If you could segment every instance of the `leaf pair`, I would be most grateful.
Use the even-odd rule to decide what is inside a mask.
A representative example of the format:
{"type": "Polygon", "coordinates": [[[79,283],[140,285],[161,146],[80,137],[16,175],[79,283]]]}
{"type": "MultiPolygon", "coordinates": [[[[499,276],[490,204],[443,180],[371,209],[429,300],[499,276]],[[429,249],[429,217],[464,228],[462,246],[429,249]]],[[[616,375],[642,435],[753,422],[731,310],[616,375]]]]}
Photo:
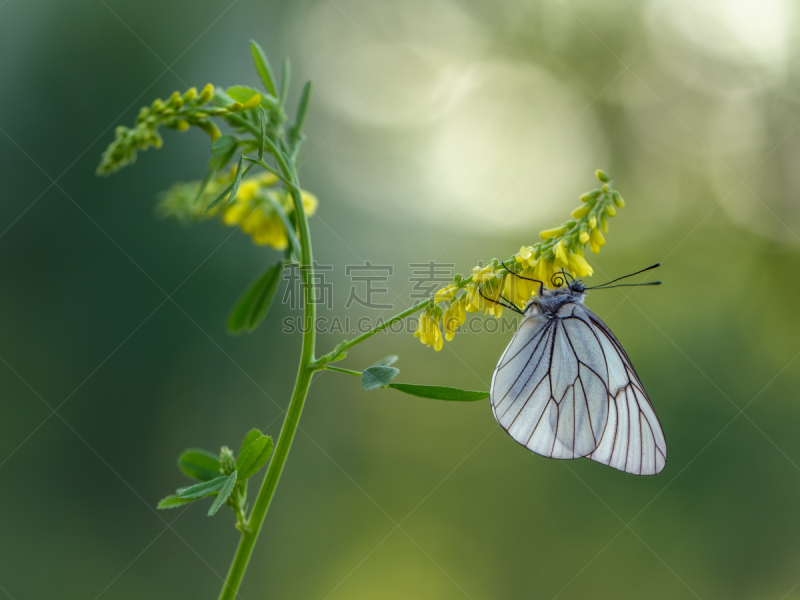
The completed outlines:
{"type": "Polygon", "coordinates": [[[227,325],[230,333],[239,333],[243,331],[251,332],[261,323],[268,313],[281,279],[283,267],[283,260],[272,265],[255,281],[248,288],[237,303],[229,317],[227,325]]]}
{"type": "MultiPolygon", "coordinates": [[[[268,462],[273,450],[273,440],[257,429],[252,429],[243,439],[235,466],[231,463],[226,462],[229,466],[224,468],[220,458],[209,452],[198,449],[189,449],[182,453],[178,461],[179,468],[185,475],[200,482],[194,485],[178,489],[176,494],[168,496],[158,503],[158,509],[174,508],[208,496],[217,495],[207,514],[212,517],[228,501],[237,511],[237,516],[244,506],[247,480],[258,472],[268,462]]],[[[223,448],[222,456],[233,456],[227,448],[223,448]]]]}
{"type": "Polygon", "coordinates": [[[216,497],[208,512],[208,516],[212,516],[216,514],[221,506],[228,500],[233,492],[237,482],[237,470],[229,475],[223,475],[211,480],[178,490],[177,496],[171,496],[166,498],[159,503],[158,508],[171,508],[193,500],[216,494],[216,497]]]}
{"type": "Polygon", "coordinates": [[[362,384],[365,390],[369,391],[380,388],[391,388],[407,394],[429,399],[448,401],[474,401],[481,400],[489,396],[488,392],[464,390],[452,387],[399,383],[391,382],[399,373],[399,369],[390,366],[399,359],[393,355],[384,358],[362,372],[362,384]]]}

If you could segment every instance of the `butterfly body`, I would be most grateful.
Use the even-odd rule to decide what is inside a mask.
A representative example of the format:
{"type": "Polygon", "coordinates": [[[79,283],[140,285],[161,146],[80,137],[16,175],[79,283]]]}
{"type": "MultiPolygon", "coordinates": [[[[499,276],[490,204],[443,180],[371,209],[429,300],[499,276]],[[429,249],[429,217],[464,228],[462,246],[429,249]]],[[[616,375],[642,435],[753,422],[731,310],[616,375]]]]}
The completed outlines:
{"type": "Polygon", "coordinates": [[[585,457],[633,474],[648,475],[660,472],[666,463],[666,442],[657,416],[629,358],[615,336],[601,320],[583,304],[587,288],[577,279],[566,286],[542,291],[526,307],[523,321],[497,365],[492,379],[491,394],[492,411],[498,422],[512,438],[532,451],[550,458],[569,459],[585,457]]]}

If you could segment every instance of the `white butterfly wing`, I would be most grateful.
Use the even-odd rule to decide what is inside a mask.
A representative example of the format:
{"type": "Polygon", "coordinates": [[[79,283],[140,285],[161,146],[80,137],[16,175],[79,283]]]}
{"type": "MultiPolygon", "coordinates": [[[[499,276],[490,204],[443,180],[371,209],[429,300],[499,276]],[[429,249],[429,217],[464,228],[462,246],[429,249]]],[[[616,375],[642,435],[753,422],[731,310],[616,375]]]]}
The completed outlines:
{"type": "Polygon", "coordinates": [[[607,424],[600,443],[588,458],[628,473],[639,475],[653,475],[659,473],[666,465],[667,451],[666,441],[658,418],[646,392],[627,354],[612,332],[597,316],[584,306],[580,306],[574,313],[575,318],[566,323],[568,327],[578,328],[582,326],[591,330],[601,347],[609,366],[609,407],[607,424]],[[576,325],[579,320],[583,325],[576,325]]]}
{"type": "Polygon", "coordinates": [[[614,335],[602,321],[582,304],[569,303],[563,306],[553,319],[534,315],[524,321],[501,358],[493,376],[491,394],[493,412],[498,422],[514,439],[534,452],[551,458],[570,459],[584,456],[626,472],[642,475],[659,473],[666,461],[666,444],[657,416],[629,359],[614,335]]]}
{"type": "Polygon", "coordinates": [[[586,351],[576,353],[575,344],[560,318],[549,319],[536,315],[525,319],[501,358],[493,376],[490,396],[494,415],[502,427],[518,442],[534,452],[550,458],[569,459],[587,456],[597,449],[606,426],[609,405],[607,387],[597,372],[603,356],[600,347],[593,335],[586,344],[580,339],[579,346],[586,351]]]}

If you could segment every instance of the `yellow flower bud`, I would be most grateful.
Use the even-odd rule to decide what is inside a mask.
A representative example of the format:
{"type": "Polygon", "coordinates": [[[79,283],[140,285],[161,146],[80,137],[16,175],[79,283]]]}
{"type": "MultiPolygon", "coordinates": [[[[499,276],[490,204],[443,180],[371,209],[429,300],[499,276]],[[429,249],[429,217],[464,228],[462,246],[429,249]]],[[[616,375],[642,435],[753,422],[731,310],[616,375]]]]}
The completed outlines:
{"type": "Polygon", "coordinates": [[[212,143],[222,136],[220,131],[215,124],[208,121],[204,121],[197,124],[204,131],[210,136],[212,143]]]}
{"type": "Polygon", "coordinates": [[[609,185],[608,184],[604,184],[601,189],[603,193],[608,193],[610,190],[611,189],[609,185]]]}
{"type": "Polygon", "coordinates": [[[196,87],[191,87],[184,93],[183,97],[183,101],[188,103],[195,99],[198,95],[196,87]]]}
{"type": "Polygon", "coordinates": [[[560,227],[541,231],[540,233],[540,237],[545,240],[552,238],[557,237],[565,233],[566,229],[565,227],[560,227]]]}
{"type": "Polygon", "coordinates": [[[593,229],[590,235],[591,241],[593,241],[597,246],[601,246],[605,245],[605,240],[602,234],[598,229],[593,229]]]}
{"type": "Polygon", "coordinates": [[[596,189],[592,191],[585,193],[579,197],[582,202],[589,202],[597,198],[601,193],[601,189],[596,189]]]}
{"type": "Polygon", "coordinates": [[[612,194],[612,198],[617,207],[622,208],[625,206],[625,203],[619,192],[615,190],[612,194]]]}
{"type": "Polygon", "coordinates": [[[607,217],[605,213],[604,213],[600,215],[600,223],[602,231],[607,234],[608,232],[608,221],[607,217]]]}
{"type": "Polygon", "coordinates": [[[608,174],[601,170],[597,170],[596,173],[597,178],[602,182],[606,183],[610,181],[610,178],[608,174]]]}
{"type": "Polygon", "coordinates": [[[157,113],[164,109],[164,105],[163,101],[159,98],[156,98],[151,105],[151,110],[153,113],[157,113]]]}
{"type": "Polygon", "coordinates": [[[590,229],[596,229],[597,227],[597,222],[596,217],[592,216],[589,220],[589,223],[590,229]]]}
{"type": "Polygon", "coordinates": [[[213,96],[214,92],[214,86],[209,82],[203,89],[200,94],[199,104],[207,103],[213,96]]]}
{"type": "Polygon", "coordinates": [[[572,211],[573,218],[578,219],[588,214],[592,207],[588,204],[585,204],[572,211]]]}
{"type": "Polygon", "coordinates": [[[600,247],[594,240],[590,240],[589,244],[591,249],[593,253],[598,254],[600,250],[600,247]]]}
{"type": "Polygon", "coordinates": [[[589,242],[590,238],[589,234],[585,231],[581,231],[579,235],[579,239],[581,243],[585,245],[585,244],[589,242]]]}
{"type": "Polygon", "coordinates": [[[613,217],[616,215],[616,211],[614,207],[610,205],[609,205],[605,207],[605,212],[609,217],[613,217]]]}
{"type": "Polygon", "coordinates": [[[240,102],[236,101],[227,107],[229,111],[233,112],[237,112],[243,109],[244,105],[240,102]]]}
{"type": "Polygon", "coordinates": [[[177,130],[183,132],[183,131],[187,131],[190,127],[190,125],[188,121],[181,119],[176,122],[175,127],[177,130]]]}
{"type": "Polygon", "coordinates": [[[248,110],[254,108],[260,104],[261,98],[260,94],[256,94],[248,100],[242,104],[242,110],[248,110]]]}
{"type": "Polygon", "coordinates": [[[519,251],[516,257],[516,262],[525,263],[533,254],[530,248],[523,246],[521,246],[519,251]]]}
{"type": "Polygon", "coordinates": [[[169,101],[172,106],[176,108],[181,108],[183,105],[183,100],[179,92],[176,91],[170,96],[169,101]]]}

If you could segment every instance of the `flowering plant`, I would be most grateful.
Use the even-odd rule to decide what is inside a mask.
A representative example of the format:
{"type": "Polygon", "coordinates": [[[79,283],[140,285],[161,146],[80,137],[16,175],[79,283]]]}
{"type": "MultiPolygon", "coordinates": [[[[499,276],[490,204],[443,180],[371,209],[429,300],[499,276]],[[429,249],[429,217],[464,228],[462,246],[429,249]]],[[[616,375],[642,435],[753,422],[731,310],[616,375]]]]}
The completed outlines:
{"type": "Polygon", "coordinates": [[[411,315],[422,310],[415,335],[424,344],[440,351],[444,340],[451,340],[468,313],[482,312],[500,318],[505,307],[521,310],[541,288],[562,286],[567,273],[575,277],[591,276],[593,270],[583,255],[586,244],[596,254],[605,242],[603,234],[608,232],[608,221],[624,203],[606,172],[596,171],[601,187],[581,196],[582,203],[563,226],[541,232],[542,241],[523,247],[506,261],[493,260],[473,268],[469,276],[456,275],[446,287],[353,339],[342,341],[326,355],[315,355],[316,319],[314,264],[308,218],[318,209],[317,197],[301,188],[298,173],[298,157],[312,86],[306,82],[291,126],[284,107],[289,87],[289,64],[285,62],[280,88],[261,46],[251,41],[251,52],[263,90],[237,85],[223,90],[208,83],[199,93],[193,88],[142,108],[133,128],[119,127],[96,172],[106,176],[134,162],[139,151],[162,147],[161,127],[184,131],[196,126],[211,136],[211,155],[207,176],[202,181],[177,183],[161,195],[157,213],[188,223],[214,220],[247,233],[255,243],[282,253],[246,290],[228,318],[231,332],[253,331],[267,316],[284,268],[299,267],[303,292],[303,341],[295,385],[277,443],[256,428],[245,435],[237,454],[225,446],[217,453],[191,449],[181,454],[178,465],[184,474],[198,482],[162,499],[159,509],[180,507],[206,497],[214,497],[208,515],[215,515],[224,505],[232,508],[241,538],[219,598],[225,600],[235,598],[291,448],[312,378],[317,371],[328,370],[359,377],[365,390],[389,388],[424,398],[452,401],[477,401],[489,396],[489,392],[394,382],[399,370],[392,366],[397,357],[389,357],[361,371],[334,366],[354,346],[411,315]],[[248,512],[248,480],[266,466],[266,473],[251,508],[248,512]],[[222,134],[217,122],[232,133],[222,134]],[[261,172],[250,177],[249,173],[257,166],[261,172]]]}

